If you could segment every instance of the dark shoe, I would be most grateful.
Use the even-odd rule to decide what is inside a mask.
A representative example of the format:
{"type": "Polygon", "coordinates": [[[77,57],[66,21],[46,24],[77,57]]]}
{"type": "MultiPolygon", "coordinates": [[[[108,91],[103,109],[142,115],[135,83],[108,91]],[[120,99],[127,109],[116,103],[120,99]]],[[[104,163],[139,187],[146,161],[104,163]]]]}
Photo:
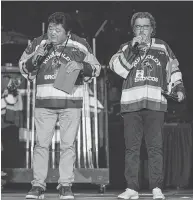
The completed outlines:
{"type": "Polygon", "coordinates": [[[26,196],[26,199],[44,199],[44,189],[42,187],[38,186],[33,186],[31,190],[30,190],[26,196]]]}
{"type": "Polygon", "coordinates": [[[60,186],[59,191],[59,199],[63,199],[68,200],[74,199],[74,195],[71,190],[71,187],[69,186],[60,186]]]}

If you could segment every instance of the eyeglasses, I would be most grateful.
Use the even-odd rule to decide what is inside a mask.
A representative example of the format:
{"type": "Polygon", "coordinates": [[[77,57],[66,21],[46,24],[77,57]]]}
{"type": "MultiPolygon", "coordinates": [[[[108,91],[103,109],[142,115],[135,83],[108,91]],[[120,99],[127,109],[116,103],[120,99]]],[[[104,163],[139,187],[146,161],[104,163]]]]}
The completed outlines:
{"type": "Polygon", "coordinates": [[[136,30],[140,30],[142,27],[144,30],[148,30],[151,26],[152,25],[142,25],[144,26],[139,25],[135,25],[134,27],[136,30]]]}

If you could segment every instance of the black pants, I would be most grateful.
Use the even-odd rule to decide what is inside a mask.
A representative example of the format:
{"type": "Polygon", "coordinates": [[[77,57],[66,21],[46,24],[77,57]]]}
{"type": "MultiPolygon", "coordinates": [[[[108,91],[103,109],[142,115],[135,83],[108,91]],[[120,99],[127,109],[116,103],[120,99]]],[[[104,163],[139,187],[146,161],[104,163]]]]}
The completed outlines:
{"type": "Polygon", "coordinates": [[[147,149],[148,155],[149,182],[150,189],[157,187],[161,188],[163,180],[163,144],[162,129],[164,121],[164,112],[153,111],[144,109],[140,111],[128,113],[123,114],[124,122],[124,133],[126,150],[125,155],[125,176],[127,183],[128,188],[138,191],[139,189],[138,177],[140,153],[140,149],[142,141],[143,135],[144,134],[145,141],[147,149]]]}

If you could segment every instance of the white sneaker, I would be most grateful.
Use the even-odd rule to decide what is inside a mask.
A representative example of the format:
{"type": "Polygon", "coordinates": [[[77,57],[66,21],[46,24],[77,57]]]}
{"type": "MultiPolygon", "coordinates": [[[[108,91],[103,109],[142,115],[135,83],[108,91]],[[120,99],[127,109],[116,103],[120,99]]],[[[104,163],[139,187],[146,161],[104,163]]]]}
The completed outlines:
{"type": "Polygon", "coordinates": [[[127,188],[125,192],[124,192],[119,195],[118,196],[119,199],[139,199],[139,195],[137,191],[127,188]]]}
{"type": "Polygon", "coordinates": [[[156,189],[155,187],[152,191],[153,195],[153,199],[158,200],[164,200],[165,198],[164,194],[162,193],[161,189],[156,187],[156,189]]]}

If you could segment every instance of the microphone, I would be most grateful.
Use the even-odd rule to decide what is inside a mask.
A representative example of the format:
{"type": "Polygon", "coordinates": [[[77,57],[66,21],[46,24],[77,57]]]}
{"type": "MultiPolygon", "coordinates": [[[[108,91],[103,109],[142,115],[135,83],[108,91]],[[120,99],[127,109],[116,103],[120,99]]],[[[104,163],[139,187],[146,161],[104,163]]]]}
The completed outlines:
{"type": "Polygon", "coordinates": [[[46,53],[44,56],[38,55],[37,56],[35,60],[33,65],[36,66],[42,62],[45,57],[48,53],[49,51],[53,46],[53,45],[48,39],[44,44],[43,46],[44,50],[46,53]]]}
{"type": "Polygon", "coordinates": [[[142,40],[143,40],[144,36],[143,35],[139,35],[138,38],[140,38],[140,42],[136,41],[133,46],[134,49],[137,49],[142,40]]]}

